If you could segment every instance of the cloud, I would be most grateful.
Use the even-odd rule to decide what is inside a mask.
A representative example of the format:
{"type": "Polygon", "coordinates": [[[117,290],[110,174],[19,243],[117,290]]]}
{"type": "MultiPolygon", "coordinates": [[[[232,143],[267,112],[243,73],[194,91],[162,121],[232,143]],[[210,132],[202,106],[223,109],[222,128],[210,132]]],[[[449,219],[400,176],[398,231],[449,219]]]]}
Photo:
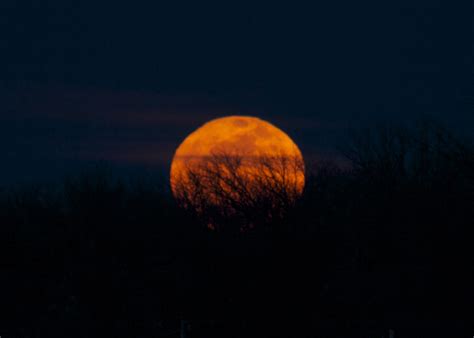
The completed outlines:
{"type": "Polygon", "coordinates": [[[42,167],[41,174],[60,175],[59,171],[66,166],[77,167],[88,161],[105,161],[123,165],[141,165],[145,167],[167,169],[175,150],[183,139],[196,128],[214,117],[225,115],[229,110],[224,104],[204,96],[178,95],[163,95],[153,92],[118,91],[106,90],[50,88],[31,88],[17,91],[12,90],[1,98],[2,102],[0,118],[0,155],[6,162],[0,169],[0,176],[13,175],[17,172],[25,172],[24,176],[33,176],[42,167]]]}

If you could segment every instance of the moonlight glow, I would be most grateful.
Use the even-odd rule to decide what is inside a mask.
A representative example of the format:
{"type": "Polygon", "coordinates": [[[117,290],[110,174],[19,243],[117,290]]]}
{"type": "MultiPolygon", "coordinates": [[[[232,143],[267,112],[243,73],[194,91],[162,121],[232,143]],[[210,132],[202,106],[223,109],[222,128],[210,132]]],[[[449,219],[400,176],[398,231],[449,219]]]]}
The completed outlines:
{"type": "Polygon", "coordinates": [[[208,201],[219,204],[218,197],[210,182],[215,177],[220,179],[219,186],[238,200],[241,195],[240,188],[249,191],[256,191],[257,184],[271,180],[273,184],[293,192],[293,196],[297,197],[301,194],[304,187],[304,169],[302,165],[295,167],[294,162],[303,163],[303,159],[300,151],[297,146],[286,133],[269,123],[258,118],[245,116],[230,116],[213,120],[205,124],[189,135],[176,150],[171,166],[170,181],[173,194],[177,198],[183,198],[182,194],[193,197],[196,193],[196,183],[201,184],[201,189],[208,201]],[[207,166],[205,172],[209,173],[211,169],[206,163],[211,159],[222,155],[235,164],[235,158],[239,158],[238,169],[232,170],[225,165],[214,166],[213,177],[204,177],[204,172],[201,168],[198,174],[192,176],[193,168],[207,166]],[[268,159],[278,159],[278,170],[268,165],[268,159]]]}

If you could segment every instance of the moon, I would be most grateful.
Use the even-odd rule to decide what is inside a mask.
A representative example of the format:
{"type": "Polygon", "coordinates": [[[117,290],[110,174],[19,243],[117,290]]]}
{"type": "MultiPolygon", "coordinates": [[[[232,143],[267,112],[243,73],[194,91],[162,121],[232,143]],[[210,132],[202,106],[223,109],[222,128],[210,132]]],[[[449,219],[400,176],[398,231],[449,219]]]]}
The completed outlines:
{"type": "Polygon", "coordinates": [[[303,157],[298,147],[286,133],[272,124],[257,117],[245,116],[227,116],[209,121],[187,136],[177,149],[172,160],[170,175],[170,183],[172,192],[175,198],[182,199],[184,195],[194,198],[199,191],[201,195],[200,199],[216,205],[222,204],[222,196],[217,194],[215,182],[219,180],[218,187],[240,203],[244,200],[243,190],[250,192],[245,201],[253,198],[257,199],[262,192],[256,188],[261,186],[263,182],[270,183],[275,187],[282,188],[286,191],[292,191],[292,200],[302,194],[305,182],[304,165],[294,166],[295,161],[302,164],[303,157]],[[268,159],[278,160],[278,169],[270,167],[268,159]],[[219,164],[215,166],[215,159],[219,159],[219,164]],[[201,168],[196,171],[192,174],[195,168],[201,168]]]}

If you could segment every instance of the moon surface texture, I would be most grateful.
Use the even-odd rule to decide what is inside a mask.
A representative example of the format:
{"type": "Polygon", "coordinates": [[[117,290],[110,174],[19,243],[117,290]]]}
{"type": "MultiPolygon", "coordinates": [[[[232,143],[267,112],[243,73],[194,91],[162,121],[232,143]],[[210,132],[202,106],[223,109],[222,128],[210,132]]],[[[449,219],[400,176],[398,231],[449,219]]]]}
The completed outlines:
{"type": "Polygon", "coordinates": [[[293,191],[293,195],[298,196],[302,193],[305,182],[303,159],[302,155],[297,146],[287,134],[270,123],[255,117],[245,116],[228,116],[209,121],[187,136],[177,149],[172,162],[170,174],[170,182],[173,195],[180,200],[185,196],[189,199],[197,198],[198,193],[210,203],[219,204],[219,199],[224,197],[219,192],[225,191],[229,197],[237,200],[257,198],[263,184],[271,185],[273,190],[277,187],[286,191],[293,191]]]}

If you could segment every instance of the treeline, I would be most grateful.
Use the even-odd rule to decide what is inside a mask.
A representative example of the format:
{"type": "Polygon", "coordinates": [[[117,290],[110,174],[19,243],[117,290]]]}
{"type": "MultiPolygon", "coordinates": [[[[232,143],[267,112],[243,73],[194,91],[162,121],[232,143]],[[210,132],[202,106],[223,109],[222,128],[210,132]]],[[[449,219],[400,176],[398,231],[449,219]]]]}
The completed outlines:
{"type": "Polygon", "coordinates": [[[0,335],[7,337],[178,337],[178,319],[189,320],[189,337],[380,337],[392,329],[401,337],[459,337],[472,333],[468,308],[472,308],[472,228],[474,217],[474,154],[471,145],[459,141],[441,128],[426,125],[411,129],[380,128],[356,134],[342,151],[352,165],[344,170],[335,163],[319,164],[307,174],[306,190],[298,201],[287,206],[283,216],[242,231],[225,231],[225,219],[218,218],[222,225],[215,230],[208,230],[208,220],[200,214],[179,207],[166,188],[151,184],[130,184],[114,178],[110,173],[98,171],[69,179],[58,189],[31,188],[2,194],[0,203],[1,303],[5,311],[0,320],[0,335]]]}

